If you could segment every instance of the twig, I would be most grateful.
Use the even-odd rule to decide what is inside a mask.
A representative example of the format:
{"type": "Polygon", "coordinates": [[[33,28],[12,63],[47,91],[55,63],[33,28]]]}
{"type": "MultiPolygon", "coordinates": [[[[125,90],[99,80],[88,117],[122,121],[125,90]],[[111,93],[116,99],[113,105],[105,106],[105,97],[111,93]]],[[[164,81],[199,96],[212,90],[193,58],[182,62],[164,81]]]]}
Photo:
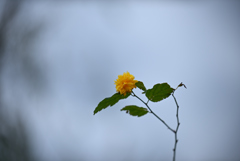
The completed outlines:
{"type": "Polygon", "coordinates": [[[175,142],[173,152],[173,161],[175,161],[176,157],[176,151],[178,139],[177,138],[177,133],[180,125],[178,113],[179,109],[179,106],[176,99],[174,95],[174,93],[172,93],[172,95],[176,104],[177,108],[176,114],[177,122],[177,126],[175,132],[175,142]]]}
{"type": "Polygon", "coordinates": [[[174,130],[164,121],[157,115],[154,113],[148,105],[147,103],[149,102],[145,103],[147,102],[145,102],[140,98],[136,95],[135,94],[132,90],[133,95],[131,95],[137,98],[143,103],[146,105],[150,112],[151,113],[157,118],[170,130],[174,133],[176,133],[176,131],[174,130]]]}
{"type": "Polygon", "coordinates": [[[149,110],[150,112],[151,113],[163,123],[169,130],[173,132],[175,136],[175,140],[173,152],[173,161],[177,160],[176,159],[176,151],[178,139],[177,138],[177,133],[180,125],[178,113],[179,113],[179,106],[176,99],[174,95],[174,91],[172,94],[173,97],[177,107],[176,115],[177,121],[177,125],[176,130],[174,130],[163,120],[151,110],[151,109],[148,105],[149,100],[146,102],[145,102],[140,98],[132,91],[132,94],[131,95],[137,98],[143,103],[144,103],[149,110]]]}

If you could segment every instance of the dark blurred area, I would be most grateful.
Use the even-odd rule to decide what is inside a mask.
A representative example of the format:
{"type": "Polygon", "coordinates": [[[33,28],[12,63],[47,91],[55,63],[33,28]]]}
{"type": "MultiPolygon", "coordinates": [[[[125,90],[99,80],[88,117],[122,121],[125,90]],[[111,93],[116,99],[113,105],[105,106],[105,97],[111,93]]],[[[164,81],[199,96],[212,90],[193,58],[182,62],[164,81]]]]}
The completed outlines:
{"type": "Polygon", "coordinates": [[[21,19],[19,18],[24,7],[24,1],[20,0],[2,0],[0,3],[0,71],[0,132],[0,161],[30,161],[34,160],[31,154],[29,140],[27,134],[27,130],[25,126],[23,117],[17,112],[13,112],[12,110],[17,108],[11,106],[18,106],[17,109],[21,111],[21,103],[18,99],[20,93],[14,90],[14,86],[10,89],[5,85],[9,83],[13,84],[24,82],[34,90],[39,87],[39,71],[34,62],[31,55],[31,43],[38,32],[38,28],[31,26],[27,19],[21,19]],[[5,100],[5,93],[10,93],[11,101],[14,103],[8,104],[5,100]],[[26,79],[23,81],[21,80],[26,79]]]}

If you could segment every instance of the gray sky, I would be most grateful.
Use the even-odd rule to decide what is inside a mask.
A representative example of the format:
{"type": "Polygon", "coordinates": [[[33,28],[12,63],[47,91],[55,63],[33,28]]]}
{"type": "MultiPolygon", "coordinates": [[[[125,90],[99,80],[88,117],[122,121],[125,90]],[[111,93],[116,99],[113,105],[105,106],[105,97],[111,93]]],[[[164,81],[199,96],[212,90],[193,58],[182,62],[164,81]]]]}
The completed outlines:
{"type": "MultiPolygon", "coordinates": [[[[240,79],[239,73],[240,65],[240,3],[235,1],[169,2],[164,1],[111,3],[107,2],[48,2],[44,1],[25,4],[29,18],[30,23],[43,23],[43,29],[35,41],[32,57],[43,71],[46,80],[45,89],[41,95],[37,95],[39,88],[29,93],[24,89],[29,87],[20,83],[13,86],[6,73],[5,102],[12,105],[13,110],[20,111],[28,128],[34,154],[41,160],[48,161],[74,160],[95,161],[143,161],[172,160],[172,151],[174,143],[174,135],[160,122],[150,114],[139,118],[130,116],[119,110],[126,105],[135,105],[144,106],[141,102],[133,98],[121,101],[114,106],[93,115],[93,111],[101,100],[115,93],[114,79],[128,70],[136,79],[144,82],[147,88],[152,88],[153,84],[167,82],[174,88],[182,81],[188,89],[180,88],[175,92],[180,108],[179,115],[180,119],[179,138],[177,150],[177,161],[202,161],[239,160],[240,141],[239,137],[240,129],[239,125],[240,103],[238,91],[240,79]],[[17,109],[17,103],[12,101],[11,87],[16,98],[25,108],[17,109]]],[[[173,98],[169,98],[159,103],[150,103],[150,107],[172,127],[176,128],[176,120],[175,116],[176,108],[173,98]]],[[[136,93],[146,100],[140,91],[136,89],[136,93]]],[[[9,63],[9,70],[15,68],[9,63]]]]}

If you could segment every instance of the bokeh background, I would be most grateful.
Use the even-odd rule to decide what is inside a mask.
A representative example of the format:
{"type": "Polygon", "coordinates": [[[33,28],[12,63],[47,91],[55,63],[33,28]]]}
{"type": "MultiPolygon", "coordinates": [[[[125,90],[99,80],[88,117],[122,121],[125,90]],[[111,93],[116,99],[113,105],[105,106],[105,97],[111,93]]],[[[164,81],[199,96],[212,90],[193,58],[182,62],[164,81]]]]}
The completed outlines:
{"type": "MultiPolygon", "coordinates": [[[[126,100],[122,100],[114,106],[93,115],[93,111],[101,100],[115,93],[114,79],[128,70],[136,79],[144,82],[147,88],[151,88],[154,84],[168,82],[174,89],[182,81],[188,88],[180,88],[175,92],[180,108],[179,115],[180,119],[179,138],[177,149],[177,161],[240,161],[240,117],[240,84],[240,1],[104,1],[17,1],[1,0],[0,5],[0,161],[147,161],[172,160],[172,151],[174,143],[174,135],[160,122],[151,114],[139,118],[131,116],[119,110],[126,105],[136,105],[143,106],[139,100],[130,97],[126,100]]],[[[174,98],[170,97],[159,103],[149,103],[153,110],[172,127],[176,128],[176,108],[174,98]]],[[[139,90],[135,89],[136,93],[146,100],[139,90]]]]}

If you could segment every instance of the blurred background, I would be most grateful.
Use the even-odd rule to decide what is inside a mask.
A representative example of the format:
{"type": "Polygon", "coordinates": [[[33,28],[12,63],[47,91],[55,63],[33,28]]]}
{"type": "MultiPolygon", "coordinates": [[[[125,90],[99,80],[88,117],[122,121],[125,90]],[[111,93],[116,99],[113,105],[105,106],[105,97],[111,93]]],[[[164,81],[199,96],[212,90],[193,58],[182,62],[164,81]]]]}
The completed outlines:
{"type": "MultiPolygon", "coordinates": [[[[179,115],[181,124],[178,133],[179,141],[177,147],[177,161],[240,161],[240,155],[240,117],[240,99],[239,95],[240,85],[240,1],[120,1],[45,1],[1,0],[0,5],[0,161],[7,161],[159,161],[172,160],[174,141],[174,135],[160,122],[151,114],[139,118],[131,116],[119,110],[126,105],[136,105],[144,107],[139,100],[130,97],[126,100],[122,100],[114,106],[93,115],[93,111],[100,101],[116,92],[114,82],[121,73],[128,71],[134,75],[136,79],[144,82],[147,88],[152,88],[153,84],[167,82],[174,88],[182,81],[188,88],[180,88],[174,93],[180,106],[179,115]]],[[[176,108],[174,98],[170,97],[159,103],[149,103],[150,107],[174,129],[176,125],[176,108]]],[[[146,102],[146,99],[137,88],[133,90],[146,102]]]]}

